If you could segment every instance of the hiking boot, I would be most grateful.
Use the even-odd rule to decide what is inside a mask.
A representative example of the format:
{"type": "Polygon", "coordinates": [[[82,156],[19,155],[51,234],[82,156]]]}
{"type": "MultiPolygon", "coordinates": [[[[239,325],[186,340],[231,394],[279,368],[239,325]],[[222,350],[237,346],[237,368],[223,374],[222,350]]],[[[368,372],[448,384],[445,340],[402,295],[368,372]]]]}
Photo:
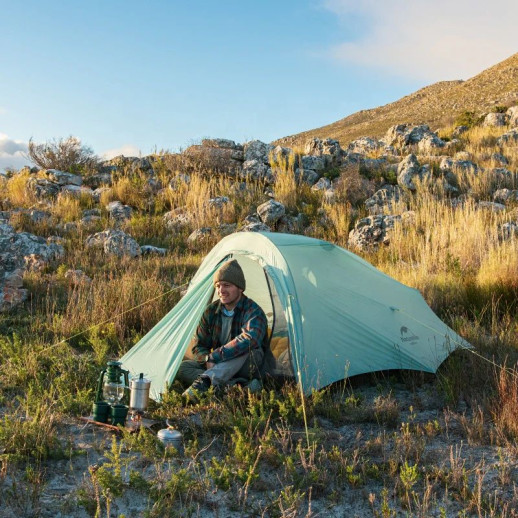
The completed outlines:
{"type": "Polygon", "coordinates": [[[209,377],[204,375],[200,375],[195,380],[190,387],[187,388],[182,394],[188,401],[191,400],[195,401],[198,400],[200,394],[207,392],[211,386],[211,381],[209,377]]]}

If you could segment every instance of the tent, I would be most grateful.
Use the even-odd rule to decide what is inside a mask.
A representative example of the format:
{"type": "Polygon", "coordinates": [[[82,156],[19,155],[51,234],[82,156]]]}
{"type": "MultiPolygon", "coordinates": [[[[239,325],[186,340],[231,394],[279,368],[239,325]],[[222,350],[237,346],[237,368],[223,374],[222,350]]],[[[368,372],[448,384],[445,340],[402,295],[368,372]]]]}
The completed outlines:
{"type": "Polygon", "coordinates": [[[157,400],[173,380],[184,356],[189,354],[189,345],[205,307],[215,297],[212,278],[219,265],[230,258],[236,258],[243,269],[247,283],[246,295],[259,303],[267,315],[272,351],[276,359],[275,374],[295,377],[306,394],[349,376],[389,369],[409,369],[435,373],[444,359],[455,349],[472,347],[436,316],[418,291],[394,280],[351,252],[322,240],[292,234],[240,232],[225,237],[208,254],[190,283],[187,292],[174,308],[127,353],[121,359],[123,366],[135,375],[142,371],[151,382],[151,396],[157,400]]]}

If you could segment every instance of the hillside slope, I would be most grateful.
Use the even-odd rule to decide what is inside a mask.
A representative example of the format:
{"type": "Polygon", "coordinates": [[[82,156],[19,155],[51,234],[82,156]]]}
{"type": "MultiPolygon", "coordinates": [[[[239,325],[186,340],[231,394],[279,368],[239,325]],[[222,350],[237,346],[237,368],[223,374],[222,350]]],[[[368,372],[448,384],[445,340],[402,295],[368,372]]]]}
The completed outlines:
{"type": "Polygon", "coordinates": [[[391,126],[405,122],[419,124],[428,124],[432,129],[452,123],[456,116],[465,111],[486,112],[496,105],[509,105],[518,102],[518,52],[509,58],[466,81],[443,81],[423,88],[395,102],[379,107],[358,112],[331,124],[277,140],[276,144],[300,145],[310,138],[332,138],[338,140],[343,147],[351,141],[362,136],[381,137],[391,126]]]}

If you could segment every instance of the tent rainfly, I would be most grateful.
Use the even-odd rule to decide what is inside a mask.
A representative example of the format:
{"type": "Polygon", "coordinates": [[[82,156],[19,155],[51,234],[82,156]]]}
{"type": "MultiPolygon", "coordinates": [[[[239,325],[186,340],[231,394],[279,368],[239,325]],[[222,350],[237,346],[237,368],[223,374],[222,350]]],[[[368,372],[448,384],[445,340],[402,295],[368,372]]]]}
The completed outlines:
{"type": "Polygon", "coordinates": [[[292,234],[240,232],[225,237],[208,254],[193,278],[185,295],[171,311],[121,358],[124,367],[136,375],[142,371],[151,382],[151,397],[158,399],[174,379],[181,362],[189,352],[189,345],[206,306],[215,296],[212,278],[219,265],[230,258],[236,259],[243,269],[247,284],[246,294],[260,305],[267,315],[272,351],[276,359],[276,374],[295,377],[306,394],[339,380],[363,373],[393,369],[409,369],[435,373],[442,362],[454,349],[472,347],[436,316],[418,291],[394,280],[351,252],[322,240],[292,234]]]}

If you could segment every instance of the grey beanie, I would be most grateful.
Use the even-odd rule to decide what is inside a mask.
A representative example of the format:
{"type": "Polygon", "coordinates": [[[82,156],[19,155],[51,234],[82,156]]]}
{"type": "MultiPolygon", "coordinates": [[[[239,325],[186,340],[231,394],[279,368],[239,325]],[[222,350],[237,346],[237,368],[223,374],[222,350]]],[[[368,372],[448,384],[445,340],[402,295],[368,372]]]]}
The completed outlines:
{"type": "Polygon", "coordinates": [[[215,272],[213,281],[215,285],[218,281],[225,281],[233,284],[244,291],[246,288],[246,283],[244,275],[242,269],[236,259],[230,260],[222,264],[222,266],[215,272]]]}

